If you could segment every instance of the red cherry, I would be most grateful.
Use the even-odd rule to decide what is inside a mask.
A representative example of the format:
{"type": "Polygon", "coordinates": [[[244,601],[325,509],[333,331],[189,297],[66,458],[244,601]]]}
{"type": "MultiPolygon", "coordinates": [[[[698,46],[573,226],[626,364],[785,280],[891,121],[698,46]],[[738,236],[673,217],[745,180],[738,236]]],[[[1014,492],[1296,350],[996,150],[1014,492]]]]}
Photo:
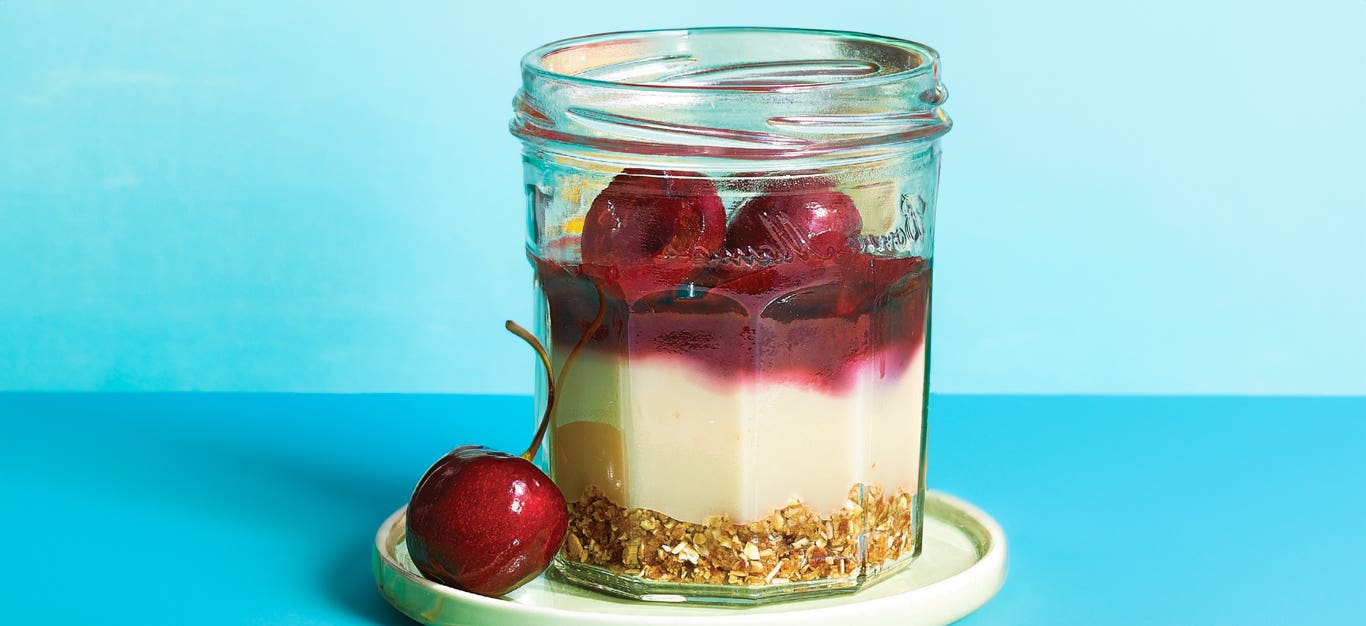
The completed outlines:
{"type": "Polygon", "coordinates": [[[704,176],[686,172],[627,169],[619,174],[594,200],[585,218],[582,237],[582,257],[586,269],[609,284],[620,283],[630,297],[671,288],[681,283],[696,264],[718,251],[724,241],[725,219],[724,207],[713,183],[704,176]]]}
{"type": "Polygon", "coordinates": [[[805,261],[818,261],[832,258],[851,251],[850,240],[858,236],[862,228],[862,219],[851,198],[825,183],[813,180],[782,190],[769,192],[751,199],[740,207],[727,229],[724,248],[741,256],[775,256],[782,259],[799,259],[805,261]]]}
{"type": "Polygon", "coordinates": [[[537,577],[549,564],[561,546],[568,525],[567,506],[560,491],[542,471],[526,459],[474,446],[464,446],[447,453],[426,472],[414,491],[408,508],[406,542],[414,563],[425,577],[453,587],[487,596],[501,596],[537,577]]]}
{"type": "MultiPolygon", "coordinates": [[[[502,596],[531,580],[545,570],[559,550],[567,530],[568,509],[561,491],[532,461],[548,427],[555,404],[555,377],[546,350],[529,332],[509,320],[506,327],[534,347],[549,378],[547,407],[529,448],[518,457],[476,446],[463,446],[449,452],[428,469],[411,496],[406,517],[406,544],[413,562],[422,575],[437,582],[485,596],[502,596]]],[[[561,382],[581,347],[602,323],[606,300],[599,291],[599,306],[596,319],[570,354],[559,374],[561,382]]]]}

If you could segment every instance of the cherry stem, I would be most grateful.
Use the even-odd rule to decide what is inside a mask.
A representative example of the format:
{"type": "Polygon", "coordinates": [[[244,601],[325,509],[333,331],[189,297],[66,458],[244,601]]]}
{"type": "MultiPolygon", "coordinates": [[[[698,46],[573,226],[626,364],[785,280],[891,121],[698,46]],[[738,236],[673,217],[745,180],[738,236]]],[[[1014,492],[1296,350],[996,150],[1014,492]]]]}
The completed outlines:
{"type": "MultiPolygon", "coordinates": [[[[531,462],[537,453],[546,433],[554,418],[556,403],[557,380],[547,351],[538,339],[524,328],[509,319],[505,324],[506,329],[525,341],[535,350],[540,359],[547,376],[547,398],[546,407],[535,434],[527,450],[519,457],[531,462]]],[[[597,313],[593,321],[568,355],[558,377],[558,385],[561,389],[570,367],[589,339],[598,331],[605,316],[606,300],[600,286],[595,285],[599,302],[597,313]]]]}
{"type": "Polygon", "coordinates": [[[520,457],[528,461],[533,459],[549,424],[556,398],[556,388],[554,375],[549,356],[545,348],[535,336],[524,328],[509,319],[505,324],[506,329],[523,340],[535,350],[540,359],[547,376],[547,383],[548,387],[546,407],[537,430],[529,447],[520,457]]]}

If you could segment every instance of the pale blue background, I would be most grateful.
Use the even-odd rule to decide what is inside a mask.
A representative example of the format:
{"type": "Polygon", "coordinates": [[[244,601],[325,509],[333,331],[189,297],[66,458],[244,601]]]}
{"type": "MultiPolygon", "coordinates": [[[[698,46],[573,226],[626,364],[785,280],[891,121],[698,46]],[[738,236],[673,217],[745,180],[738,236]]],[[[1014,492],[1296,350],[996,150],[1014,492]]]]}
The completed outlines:
{"type": "Polygon", "coordinates": [[[638,27],[751,24],[844,28],[913,37],[941,50],[956,128],[947,138],[937,246],[934,387],[939,392],[1366,394],[1366,71],[1366,2],[1146,2],[1133,5],[1057,0],[1021,3],[768,1],[481,3],[287,3],[212,0],[193,3],[0,2],[0,389],[527,392],[533,362],[523,346],[500,330],[502,319],[530,317],[529,269],[523,256],[518,146],[505,130],[522,51],[567,35],[638,27]]]}

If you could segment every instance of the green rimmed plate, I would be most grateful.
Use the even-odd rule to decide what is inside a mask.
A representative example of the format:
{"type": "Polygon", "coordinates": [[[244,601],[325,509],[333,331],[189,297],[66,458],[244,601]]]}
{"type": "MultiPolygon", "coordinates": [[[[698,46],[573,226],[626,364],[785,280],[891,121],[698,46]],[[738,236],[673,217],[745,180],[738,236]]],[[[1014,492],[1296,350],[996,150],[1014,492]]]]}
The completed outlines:
{"type": "Polygon", "coordinates": [[[423,578],[411,563],[403,541],[406,509],[400,509],[382,524],[376,536],[373,559],[374,574],[381,594],[400,611],[418,622],[434,626],[537,626],[545,624],[590,625],[826,625],[843,620],[857,620],[860,625],[938,626],[956,621],[986,603],[1000,589],[1006,573],[1006,542],[1000,526],[984,512],[957,498],[933,491],[927,494],[923,552],[914,563],[895,575],[853,594],[738,608],[721,606],[643,602],[627,600],[577,587],[549,573],[501,598],[489,598],[457,590],[423,578]]]}

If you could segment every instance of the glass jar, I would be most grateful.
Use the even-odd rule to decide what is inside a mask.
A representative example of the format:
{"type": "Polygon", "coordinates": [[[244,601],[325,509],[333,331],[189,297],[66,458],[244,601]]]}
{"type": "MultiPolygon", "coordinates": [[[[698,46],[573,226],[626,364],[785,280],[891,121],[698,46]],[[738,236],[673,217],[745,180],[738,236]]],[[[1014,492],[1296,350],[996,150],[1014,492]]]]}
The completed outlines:
{"type": "MultiPolygon", "coordinates": [[[[939,165],[938,137],[949,129],[935,51],[919,43],[864,34],[790,29],[718,28],[605,34],[554,42],[526,55],[511,131],[523,141],[528,215],[528,253],[535,270],[539,329],[556,369],[554,419],[547,444],[550,473],[570,504],[570,529],[555,567],[566,579],[641,600],[746,603],[855,589],[907,565],[921,550],[933,218],[939,165]]],[[[547,403],[549,386],[543,378],[537,400],[547,403]]]]}

